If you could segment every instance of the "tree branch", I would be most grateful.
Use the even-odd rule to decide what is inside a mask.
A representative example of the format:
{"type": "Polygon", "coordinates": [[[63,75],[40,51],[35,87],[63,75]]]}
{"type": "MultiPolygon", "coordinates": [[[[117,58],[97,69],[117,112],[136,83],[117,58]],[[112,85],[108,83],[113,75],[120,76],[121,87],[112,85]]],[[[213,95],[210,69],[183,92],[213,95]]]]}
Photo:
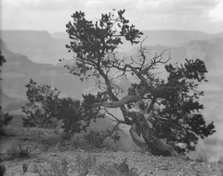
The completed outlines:
{"type": "Polygon", "coordinates": [[[156,101],[156,97],[153,97],[151,103],[150,103],[148,108],[147,109],[147,113],[150,113],[156,101]]]}
{"type": "Polygon", "coordinates": [[[123,121],[119,119],[111,113],[105,108],[104,107],[105,112],[111,116],[111,117],[115,119],[115,121],[116,121],[121,124],[125,124],[128,125],[130,124],[125,121],[123,121]]]}
{"type": "Polygon", "coordinates": [[[117,131],[118,127],[118,125],[121,123],[118,122],[111,131],[107,132],[109,133],[105,135],[102,140],[103,141],[108,137],[112,136],[116,129],[117,131]]]}
{"type": "Polygon", "coordinates": [[[132,102],[136,102],[143,99],[142,98],[142,97],[138,95],[128,95],[124,97],[120,100],[115,102],[101,102],[94,104],[97,106],[101,106],[111,108],[119,108],[124,105],[132,102]]]}
{"type": "MultiPolygon", "coordinates": [[[[112,86],[110,80],[108,79],[108,75],[105,74],[103,70],[99,67],[97,67],[97,69],[99,73],[104,79],[107,86],[107,90],[108,94],[113,101],[115,102],[119,102],[119,98],[113,94],[112,90],[112,86]]],[[[131,122],[127,117],[126,109],[124,105],[125,104],[121,104],[118,106],[117,107],[121,109],[123,116],[126,122],[127,123],[131,124],[131,122]]],[[[100,107],[100,104],[99,105],[100,107]]],[[[101,105],[102,107],[102,104],[101,105]]]]}

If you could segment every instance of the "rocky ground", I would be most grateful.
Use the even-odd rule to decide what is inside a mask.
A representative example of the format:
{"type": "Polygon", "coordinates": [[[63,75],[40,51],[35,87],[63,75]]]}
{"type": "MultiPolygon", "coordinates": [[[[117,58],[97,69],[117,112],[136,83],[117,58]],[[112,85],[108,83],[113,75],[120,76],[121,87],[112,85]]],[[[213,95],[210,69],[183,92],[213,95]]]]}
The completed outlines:
{"type": "MultiPolygon", "coordinates": [[[[180,159],[164,157],[155,157],[141,153],[129,152],[99,152],[77,151],[67,151],[63,152],[52,152],[40,153],[40,154],[24,160],[18,159],[7,161],[2,162],[6,167],[6,175],[10,176],[31,175],[39,175],[34,173],[35,167],[38,166],[43,169],[45,165],[59,161],[59,162],[64,159],[68,162],[68,167],[76,167],[76,160],[78,153],[83,157],[87,158],[89,155],[96,158],[96,165],[98,166],[103,163],[118,163],[118,164],[122,163],[123,159],[127,157],[127,163],[130,169],[133,168],[137,169],[137,173],[141,175],[145,175],[170,176],[187,176],[185,175],[192,176],[221,176],[222,172],[221,168],[223,168],[222,164],[216,163],[206,163],[190,161],[187,161],[180,159]],[[28,163],[28,170],[24,175],[22,167],[24,163],[28,163]]],[[[69,171],[71,175],[78,175],[78,168],[69,171]]],[[[95,175],[94,168],[89,168],[89,172],[88,175],[95,175]]],[[[48,166],[45,167],[48,168],[48,166]]]]}
{"type": "Polygon", "coordinates": [[[6,129],[15,135],[1,139],[1,164],[5,166],[6,168],[5,176],[19,176],[24,175],[29,176],[66,176],[70,175],[75,176],[82,175],[80,176],[89,175],[99,176],[126,175],[133,176],[137,175],[144,176],[187,176],[223,176],[223,164],[220,162],[208,163],[208,162],[188,160],[182,158],[158,157],[153,156],[147,153],[137,152],[130,152],[116,151],[106,148],[98,149],[89,145],[79,145],[77,142],[73,141],[66,142],[61,140],[58,133],[54,131],[41,130],[36,128],[28,129],[21,128],[16,131],[11,129],[6,129]],[[28,169],[25,171],[25,167],[28,169]]]}

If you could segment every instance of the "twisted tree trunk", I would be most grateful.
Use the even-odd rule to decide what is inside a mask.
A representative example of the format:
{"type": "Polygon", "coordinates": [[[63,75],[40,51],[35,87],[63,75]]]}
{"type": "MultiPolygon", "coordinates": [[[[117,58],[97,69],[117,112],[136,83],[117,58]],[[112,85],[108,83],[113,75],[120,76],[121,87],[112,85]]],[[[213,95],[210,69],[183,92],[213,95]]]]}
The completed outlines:
{"type": "Polygon", "coordinates": [[[148,148],[144,140],[142,140],[142,138],[138,135],[137,128],[135,123],[134,122],[129,131],[133,141],[135,144],[145,151],[148,151],[148,148]]]}
{"type": "MultiPolygon", "coordinates": [[[[146,120],[143,114],[138,112],[133,112],[131,116],[133,120],[133,124],[135,124],[137,129],[139,131],[143,138],[147,146],[147,150],[151,152],[151,154],[155,155],[170,156],[177,156],[177,154],[176,152],[171,146],[164,143],[158,138],[156,137],[152,128],[148,125],[146,120]]],[[[139,147],[142,146],[144,147],[145,145],[138,141],[136,143],[137,138],[136,138],[130,133],[133,139],[133,140],[136,144],[140,144],[139,147]]]]}
{"type": "MultiPolygon", "coordinates": [[[[152,154],[154,155],[171,156],[177,156],[177,154],[175,150],[169,145],[162,142],[154,133],[154,131],[152,127],[148,125],[148,124],[143,113],[139,112],[128,112],[129,115],[132,119],[131,127],[129,131],[134,143],[138,146],[144,150],[148,151],[152,154]],[[144,142],[140,137],[141,135],[144,140],[144,142]]],[[[106,102],[98,103],[95,105],[100,106],[112,108],[119,108],[125,104],[132,102],[138,102],[142,100],[143,99],[139,96],[135,95],[129,95],[116,102],[106,102]]]]}

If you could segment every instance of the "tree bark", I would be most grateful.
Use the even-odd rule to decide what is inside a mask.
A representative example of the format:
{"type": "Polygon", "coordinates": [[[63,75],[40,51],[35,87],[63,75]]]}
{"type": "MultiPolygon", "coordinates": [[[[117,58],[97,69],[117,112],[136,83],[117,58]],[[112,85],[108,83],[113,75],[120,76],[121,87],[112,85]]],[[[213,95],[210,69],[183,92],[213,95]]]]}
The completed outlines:
{"type": "MultiPolygon", "coordinates": [[[[131,116],[137,128],[140,132],[143,138],[144,139],[148,149],[153,155],[171,156],[177,156],[177,154],[175,150],[169,145],[164,143],[158,138],[154,135],[154,131],[153,130],[147,123],[145,118],[143,114],[138,112],[133,112],[131,116]]],[[[140,145],[142,145],[141,143],[140,145]]]]}
{"type": "Polygon", "coordinates": [[[135,144],[145,151],[148,151],[148,148],[145,142],[146,141],[143,141],[140,137],[137,132],[136,124],[134,122],[129,131],[133,141],[135,144]]]}
{"type": "MultiPolygon", "coordinates": [[[[132,120],[131,127],[129,131],[134,143],[143,149],[148,151],[152,154],[154,155],[171,156],[177,156],[177,154],[175,150],[169,145],[163,142],[157,137],[155,135],[152,126],[149,126],[142,112],[128,112],[128,116],[132,118],[132,120]],[[140,137],[141,135],[144,140],[143,142],[140,137]]],[[[127,95],[127,96],[118,101],[114,102],[106,102],[98,103],[95,105],[100,106],[112,108],[118,108],[124,105],[125,104],[132,102],[138,102],[142,100],[140,96],[134,95],[127,95]]]]}

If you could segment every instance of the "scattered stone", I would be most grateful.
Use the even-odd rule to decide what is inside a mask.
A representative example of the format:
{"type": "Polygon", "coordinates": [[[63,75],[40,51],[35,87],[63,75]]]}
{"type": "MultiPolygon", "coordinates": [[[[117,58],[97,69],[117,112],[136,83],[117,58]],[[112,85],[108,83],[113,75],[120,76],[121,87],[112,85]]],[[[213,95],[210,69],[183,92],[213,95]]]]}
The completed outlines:
{"type": "Polygon", "coordinates": [[[4,174],[6,170],[6,169],[5,165],[2,165],[1,163],[0,168],[0,176],[4,176],[4,174]]]}

